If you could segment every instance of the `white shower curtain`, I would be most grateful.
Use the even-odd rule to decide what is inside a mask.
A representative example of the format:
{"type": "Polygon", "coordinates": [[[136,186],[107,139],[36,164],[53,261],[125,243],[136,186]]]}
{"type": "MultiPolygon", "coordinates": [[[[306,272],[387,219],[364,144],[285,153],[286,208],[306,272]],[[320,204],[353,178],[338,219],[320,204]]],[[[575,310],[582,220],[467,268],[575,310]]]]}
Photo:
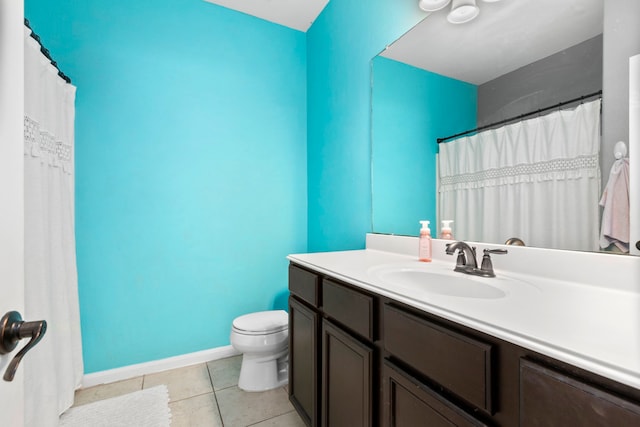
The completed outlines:
{"type": "Polygon", "coordinates": [[[512,237],[521,238],[528,245],[548,248],[598,251],[600,179],[599,158],[600,136],[600,100],[582,104],[572,110],[563,110],[484,132],[440,145],[439,164],[439,191],[440,219],[454,219],[454,236],[465,240],[501,243],[512,237]]]}
{"type": "Polygon", "coordinates": [[[74,392],[81,382],[83,372],[74,234],[74,145],[75,88],[57,75],[57,70],[41,52],[39,43],[29,36],[31,31],[25,27],[25,108],[24,123],[25,231],[25,319],[46,319],[48,328],[42,340],[24,359],[26,426],[58,426],[58,416],[73,403],[74,392]]]}

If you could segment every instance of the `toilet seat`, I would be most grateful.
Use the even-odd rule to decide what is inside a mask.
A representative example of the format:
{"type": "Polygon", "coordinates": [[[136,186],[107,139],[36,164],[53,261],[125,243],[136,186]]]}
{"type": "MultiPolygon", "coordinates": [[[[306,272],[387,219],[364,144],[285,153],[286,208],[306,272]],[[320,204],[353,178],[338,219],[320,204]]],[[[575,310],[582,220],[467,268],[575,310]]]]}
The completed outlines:
{"type": "Polygon", "coordinates": [[[288,329],[288,315],[286,311],[282,310],[272,310],[252,313],[238,317],[232,322],[232,330],[240,334],[249,335],[261,335],[277,333],[288,329]]]}

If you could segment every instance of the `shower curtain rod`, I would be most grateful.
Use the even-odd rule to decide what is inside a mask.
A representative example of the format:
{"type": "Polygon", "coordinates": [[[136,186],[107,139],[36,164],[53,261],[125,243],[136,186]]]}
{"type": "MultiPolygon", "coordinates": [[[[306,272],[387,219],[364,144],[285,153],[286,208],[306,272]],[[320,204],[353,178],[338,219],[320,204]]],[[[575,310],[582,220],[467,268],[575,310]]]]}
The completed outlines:
{"type": "Polygon", "coordinates": [[[49,50],[44,47],[39,36],[34,32],[30,25],[28,20],[25,17],[24,21],[24,25],[31,30],[31,37],[39,43],[41,52],[51,63],[58,71],[58,76],[62,78],[65,82],[71,84],[71,79],[62,72],[58,66],[56,61],[53,60],[50,54],[49,50]]]}
{"type": "Polygon", "coordinates": [[[587,99],[596,96],[602,95],[602,90],[601,90],[553,105],[506,119],[487,125],[482,126],[477,128],[465,131],[457,134],[442,138],[437,138],[437,143],[439,144],[455,138],[480,131],[510,122],[515,121],[550,110],[559,108],[563,106],[587,99]]]}

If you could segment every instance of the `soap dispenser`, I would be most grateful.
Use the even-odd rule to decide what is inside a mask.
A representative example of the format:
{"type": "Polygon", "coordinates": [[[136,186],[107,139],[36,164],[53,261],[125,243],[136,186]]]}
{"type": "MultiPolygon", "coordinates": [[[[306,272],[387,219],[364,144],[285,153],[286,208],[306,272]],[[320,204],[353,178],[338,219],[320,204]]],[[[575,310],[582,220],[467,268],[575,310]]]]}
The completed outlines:
{"type": "Polygon", "coordinates": [[[424,221],[419,222],[423,225],[420,231],[419,242],[419,261],[426,262],[432,262],[432,242],[431,233],[429,227],[430,221],[424,221]]]}
{"type": "Polygon", "coordinates": [[[443,220],[442,222],[442,226],[440,238],[446,240],[454,240],[452,233],[451,224],[454,220],[443,220]]]}

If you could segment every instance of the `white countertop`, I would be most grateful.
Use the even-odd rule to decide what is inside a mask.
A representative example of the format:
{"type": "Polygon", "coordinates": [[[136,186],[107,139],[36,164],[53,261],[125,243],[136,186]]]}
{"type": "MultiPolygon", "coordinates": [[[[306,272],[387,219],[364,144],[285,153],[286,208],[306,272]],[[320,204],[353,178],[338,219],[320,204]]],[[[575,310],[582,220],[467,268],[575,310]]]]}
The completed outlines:
{"type": "Polygon", "coordinates": [[[503,291],[507,296],[495,299],[471,298],[432,293],[418,286],[414,288],[381,280],[375,271],[383,266],[395,266],[422,269],[435,272],[450,272],[455,264],[455,257],[444,255],[444,241],[434,240],[434,260],[430,263],[418,262],[415,255],[408,255],[417,245],[417,239],[404,237],[399,243],[397,237],[367,235],[367,249],[362,250],[289,255],[291,261],[364,289],[389,297],[406,304],[601,375],[630,386],[640,389],[640,266],[640,258],[524,248],[507,247],[511,253],[492,257],[496,274],[496,278],[477,278],[459,273],[453,273],[487,283],[503,291]],[[581,282],[566,280],[573,268],[581,282]],[[614,274],[607,274],[606,269],[614,269],[614,274]],[[590,273],[587,281],[584,270],[590,273]]]}

